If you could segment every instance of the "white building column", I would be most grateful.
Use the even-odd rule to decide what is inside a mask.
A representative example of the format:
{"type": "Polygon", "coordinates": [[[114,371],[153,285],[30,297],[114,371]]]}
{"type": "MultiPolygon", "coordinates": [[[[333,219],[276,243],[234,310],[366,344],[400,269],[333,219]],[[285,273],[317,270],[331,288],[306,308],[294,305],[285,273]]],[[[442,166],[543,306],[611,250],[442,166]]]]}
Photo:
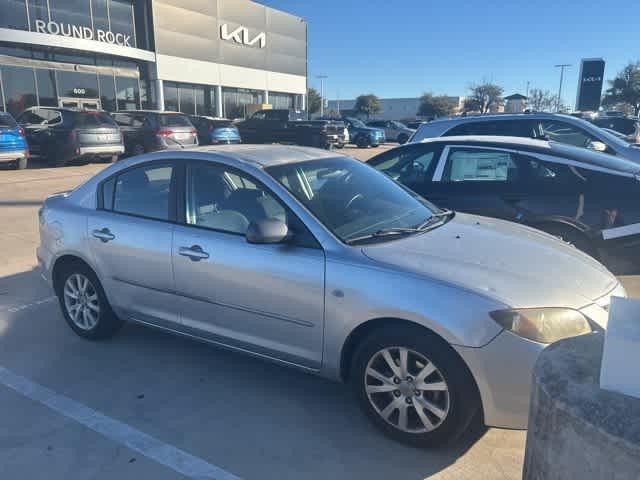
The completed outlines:
{"type": "Polygon", "coordinates": [[[156,107],[157,109],[162,111],[165,109],[164,104],[164,97],[163,80],[159,79],[155,79],[156,101],[156,107]]]}
{"type": "Polygon", "coordinates": [[[222,90],[221,85],[217,85],[215,86],[216,96],[216,107],[215,111],[216,117],[223,117],[223,111],[222,94],[222,90]]]}
{"type": "Polygon", "coordinates": [[[267,104],[271,103],[269,101],[269,92],[268,90],[264,90],[264,99],[263,103],[267,104]]]}

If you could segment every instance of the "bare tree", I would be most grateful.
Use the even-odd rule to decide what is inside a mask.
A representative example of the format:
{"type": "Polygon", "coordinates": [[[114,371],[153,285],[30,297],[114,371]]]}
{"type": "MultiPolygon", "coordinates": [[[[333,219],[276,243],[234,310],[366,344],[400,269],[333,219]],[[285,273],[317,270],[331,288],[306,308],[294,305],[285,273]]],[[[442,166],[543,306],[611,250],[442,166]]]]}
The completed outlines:
{"type": "Polygon", "coordinates": [[[557,103],[557,96],[553,95],[549,90],[543,90],[535,88],[530,90],[527,102],[527,105],[530,110],[544,112],[553,112],[557,103]]]}
{"type": "Polygon", "coordinates": [[[478,111],[483,114],[499,107],[504,103],[503,95],[504,89],[497,85],[489,82],[485,82],[480,84],[473,84],[469,87],[470,93],[469,97],[466,98],[464,106],[465,111],[478,111]]]}

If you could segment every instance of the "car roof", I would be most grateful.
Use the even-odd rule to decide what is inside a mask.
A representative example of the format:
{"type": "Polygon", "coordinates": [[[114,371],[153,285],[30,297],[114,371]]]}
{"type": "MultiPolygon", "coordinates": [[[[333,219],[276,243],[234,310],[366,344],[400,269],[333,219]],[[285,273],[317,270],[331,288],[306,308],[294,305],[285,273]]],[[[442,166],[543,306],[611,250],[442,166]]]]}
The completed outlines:
{"type": "Polygon", "coordinates": [[[493,136],[448,136],[424,139],[418,143],[422,144],[453,143],[460,145],[476,145],[481,146],[503,148],[560,157],[595,166],[636,174],[640,172],[640,164],[615,156],[583,148],[557,142],[523,137],[493,136]]]}
{"type": "Polygon", "coordinates": [[[173,114],[188,116],[188,115],[181,112],[173,111],[158,110],[148,109],[140,109],[136,110],[119,110],[113,113],[123,114],[132,113],[139,113],[162,114],[174,115],[173,114]]]}
{"type": "Polygon", "coordinates": [[[504,120],[540,118],[551,119],[555,118],[570,119],[576,119],[577,117],[565,114],[541,112],[526,112],[521,113],[502,113],[480,114],[470,114],[462,116],[454,116],[437,118],[428,123],[433,124],[449,122],[455,123],[456,122],[481,121],[504,120]]]}
{"type": "Polygon", "coordinates": [[[208,152],[213,153],[231,160],[238,160],[256,165],[262,168],[292,163],[329,158],[343,157],[345,156],[334,152],[310,147],[275,145],[259,145],[237,144],[235,145],[205,146],[190,148],[187,150],[197,152],[208,152]]]}

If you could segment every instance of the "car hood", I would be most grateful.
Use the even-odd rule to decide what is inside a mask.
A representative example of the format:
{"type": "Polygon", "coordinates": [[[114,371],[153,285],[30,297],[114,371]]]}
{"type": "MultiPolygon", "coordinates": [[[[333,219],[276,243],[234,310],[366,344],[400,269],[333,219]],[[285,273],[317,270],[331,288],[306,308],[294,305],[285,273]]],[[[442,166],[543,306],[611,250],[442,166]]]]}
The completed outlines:
{"type": "Polygon", "coordinates": [[[573,247],[545,233],[505,221],[457,213],[454,218],[442,226],[421,234],[412,235],[399,240],[369,245],[361,250],[370,259],[397,269],[454,285],[493,299],[511,307],[530,307],[561,306],[573,308],[582,308],[608,293],[616,287],[618,281],[605,267],[592,258],[573,247]]]}

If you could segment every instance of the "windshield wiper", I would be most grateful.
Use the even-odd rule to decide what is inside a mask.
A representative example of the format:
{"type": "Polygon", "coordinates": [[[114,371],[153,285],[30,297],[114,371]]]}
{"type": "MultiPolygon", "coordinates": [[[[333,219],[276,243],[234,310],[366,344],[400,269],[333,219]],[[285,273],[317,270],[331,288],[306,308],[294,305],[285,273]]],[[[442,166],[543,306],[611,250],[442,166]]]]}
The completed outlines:
{"type": "Polygon", "coordinates": [[[433,214],[421,224],[414,228],[418,231],[422,231],[432,226],[444,218],[452,216],[456,213],[450,210],[442,210],[439,212],[433,214]]]}
{"type": "Polygon", "coordinates": [[[186,148],[184,144],[173,138],[169,136],[166,136],[165,139],[170,140],[181,147],[183,149],[185,149],[186,148]]]}
{"type": "Polygon", "coordinates": [[[345,243],[350,244],[375,238],[390,236],[401,235],[416,233],[420,231],[418,228],[392,228],[382,229],[372,233],[356,237],[350,238],[345,240],[345,243]]]}

